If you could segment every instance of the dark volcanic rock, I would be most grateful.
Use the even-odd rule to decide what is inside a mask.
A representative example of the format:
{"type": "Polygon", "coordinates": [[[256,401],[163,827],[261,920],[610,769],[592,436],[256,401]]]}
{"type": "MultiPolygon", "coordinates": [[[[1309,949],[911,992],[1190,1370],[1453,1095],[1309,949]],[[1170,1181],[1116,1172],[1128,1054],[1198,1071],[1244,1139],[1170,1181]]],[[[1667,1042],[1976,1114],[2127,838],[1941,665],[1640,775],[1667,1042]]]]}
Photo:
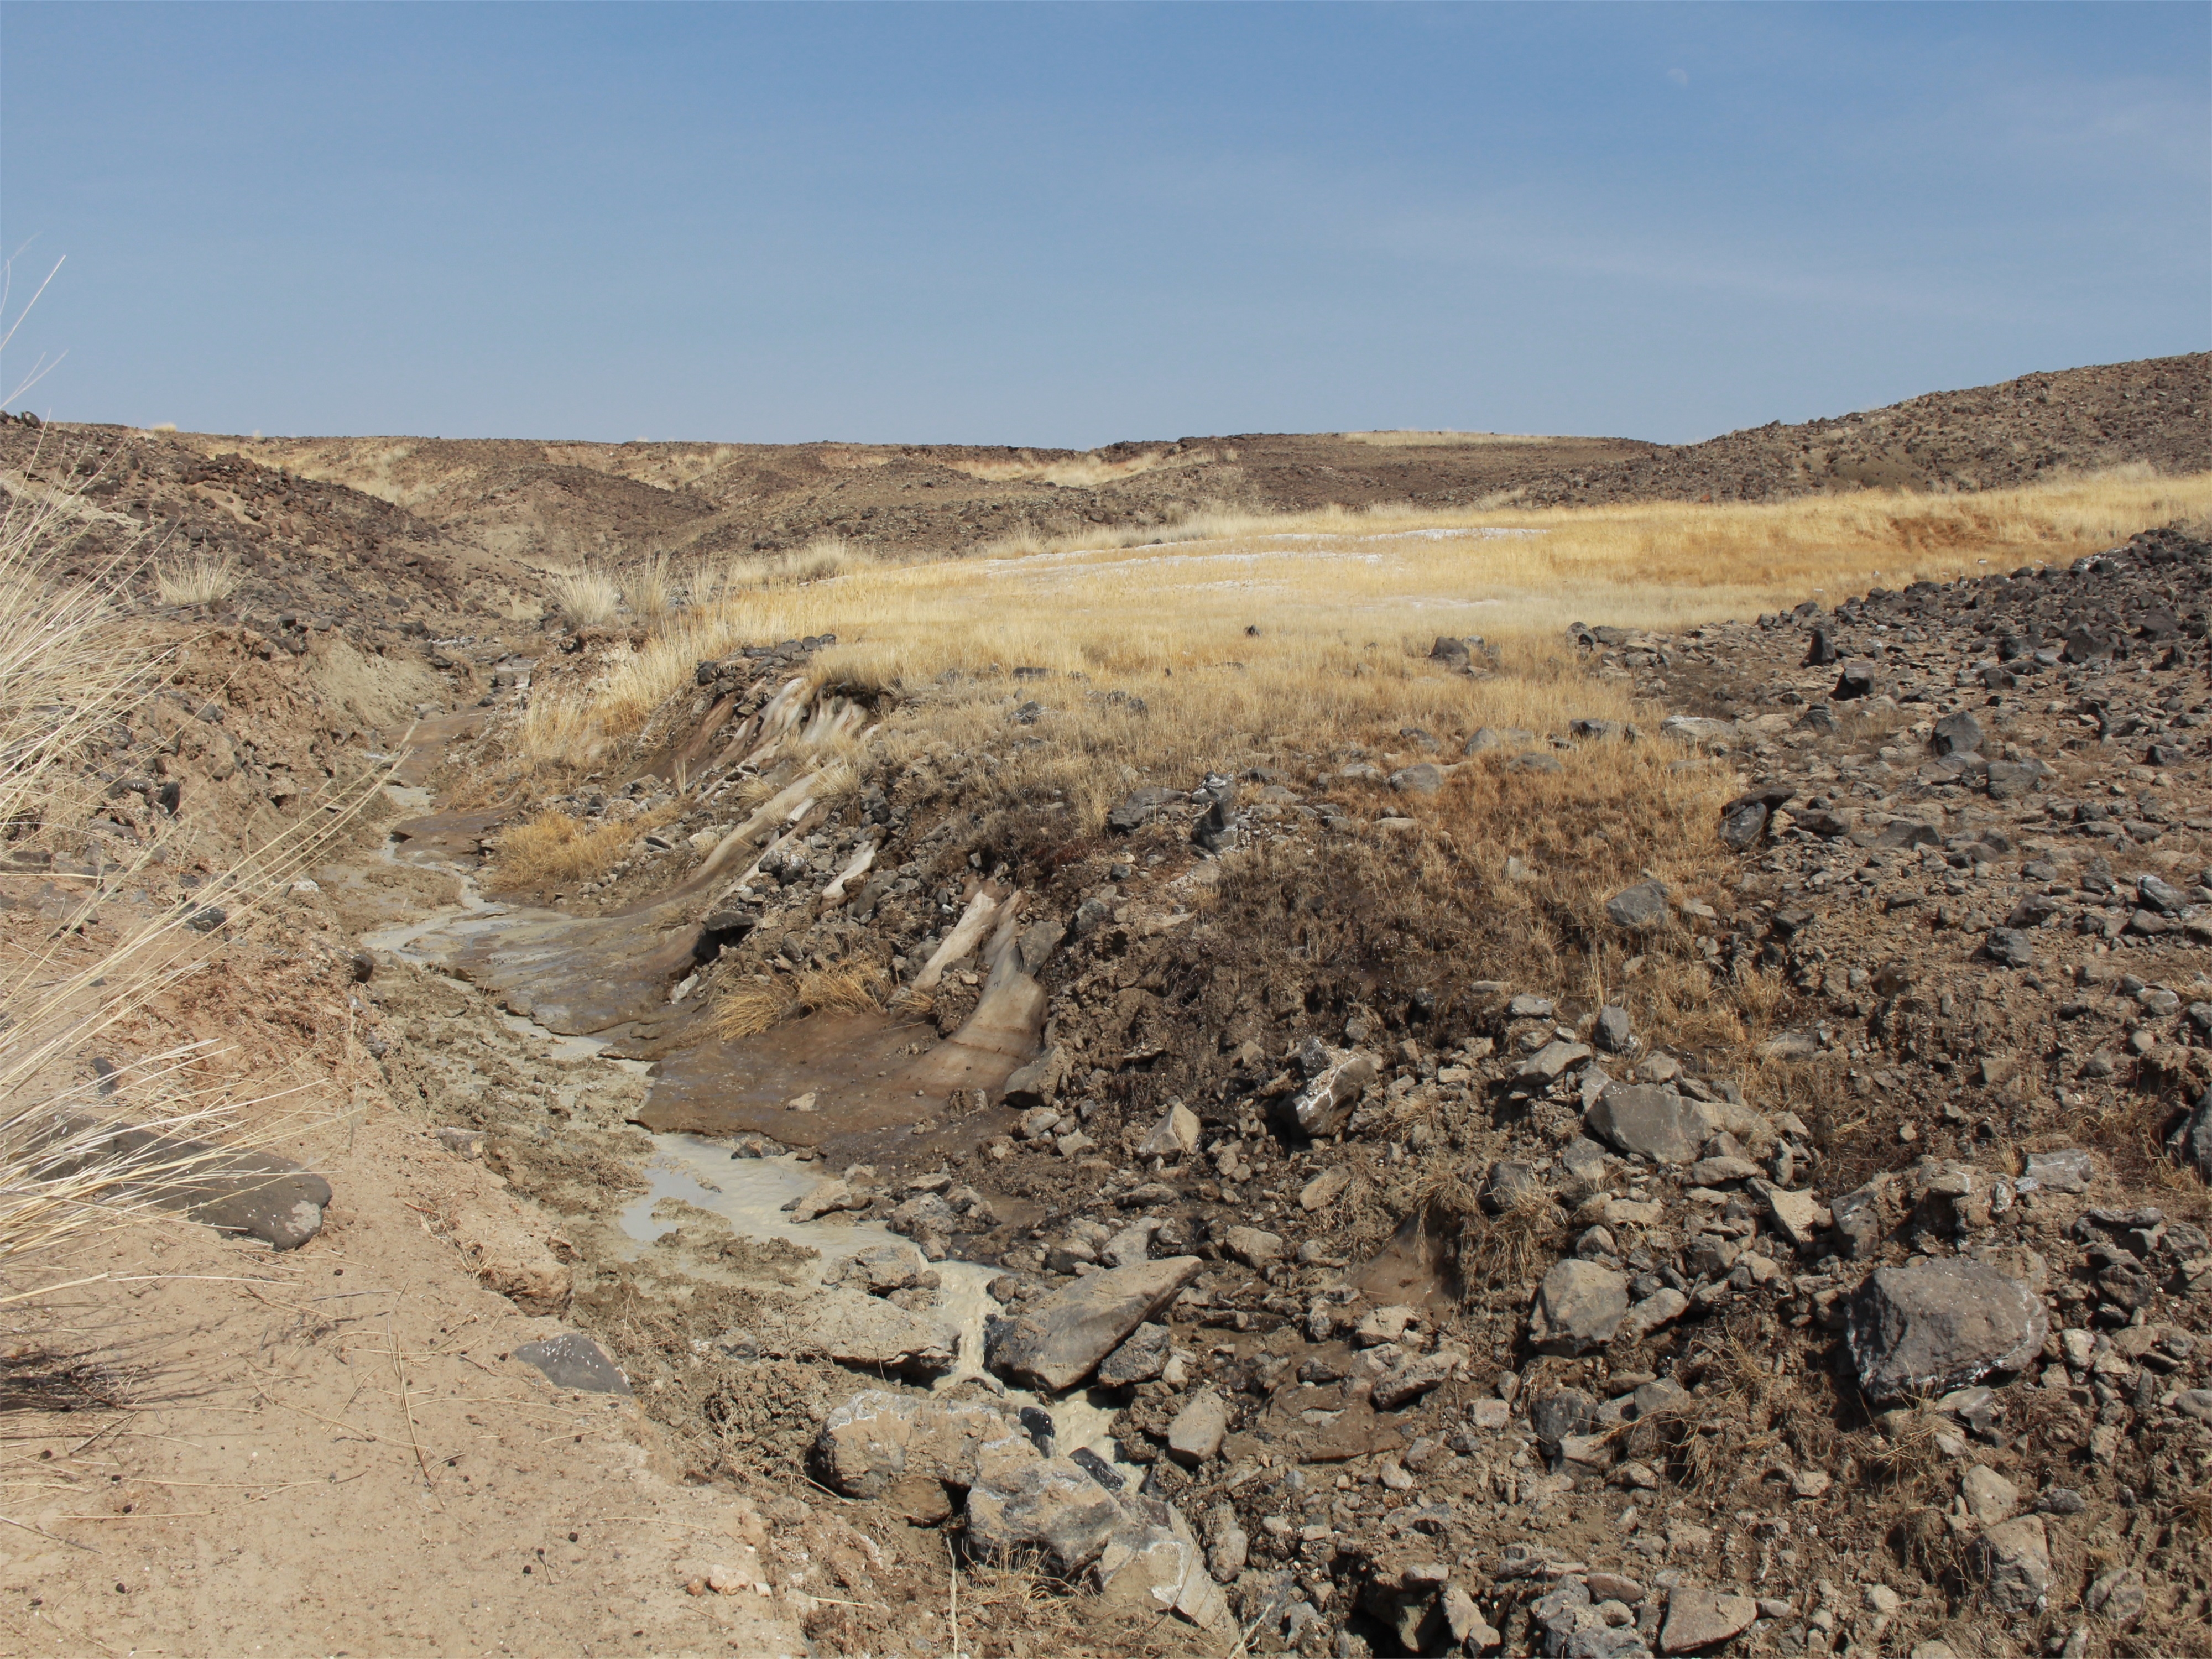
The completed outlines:
{"type": "Polygon", "coordinates": [[[1978,1261],[1947,1258],[1876,1269],[1853,1296],[1847,1309],[1846,1340],[1862,1387],[1877,1403],[1942,1392],[1966,1385],[1993,1371],[2017,1371],[2039,1352],[2049,1328],[2043,1303],[2027,1285],[1978,1261]]]}

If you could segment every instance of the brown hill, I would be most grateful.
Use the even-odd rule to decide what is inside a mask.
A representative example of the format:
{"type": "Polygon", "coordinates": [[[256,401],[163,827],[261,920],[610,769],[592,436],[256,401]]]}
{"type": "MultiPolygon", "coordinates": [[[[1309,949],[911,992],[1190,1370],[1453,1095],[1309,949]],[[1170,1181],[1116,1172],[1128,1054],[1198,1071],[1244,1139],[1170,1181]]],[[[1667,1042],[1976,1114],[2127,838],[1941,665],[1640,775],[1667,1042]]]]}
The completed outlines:
{"type": "Polygon", "coordinates": [[[64,469],[98,479],[90,494],[111,520],[88,546],[94,553],[149,525],[173,548],[187,543],[233,550],[246,568],[250,603],[367,618],[459,609],[534,617],[542,585],[529,568],[668,551],[685,559],[777,552],[831,536],[884,554],[957,555],[1007,540],[1081,533],[1087,527],[1166,526],[1211,506],[1266,512],[1401,501],[1430,506],[1594,503],[1634,499],[1759,500],[1878,486],[1957,492],[2016,484],[2054,473],[2133,464],[2174,473],[2212,469],[2212,353],[2050,373],[1791,427],[1777,423],[1681,447],[1615,439],[1432,433],[1261,434],[1117,444],[1090,452],[969,446],[246,438],[77,426],[42,432],[0,422],[0,485],[35,489],[64,469]]]}

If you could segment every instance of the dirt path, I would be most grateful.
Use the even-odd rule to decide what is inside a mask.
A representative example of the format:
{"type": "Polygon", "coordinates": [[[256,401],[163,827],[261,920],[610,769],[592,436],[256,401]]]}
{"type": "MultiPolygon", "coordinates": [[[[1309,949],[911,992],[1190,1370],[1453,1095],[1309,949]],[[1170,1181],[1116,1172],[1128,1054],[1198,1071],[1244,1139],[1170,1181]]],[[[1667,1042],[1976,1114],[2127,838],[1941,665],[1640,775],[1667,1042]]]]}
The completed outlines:
{"type": "MultiPolygon", "coordinates": [[[[55,1279],[105,1278],[59,1295],[17,1329],[4,1401],[5,1527],[0,1527],[0,1649],[13,1653],[796,1653],[805,1650],[794,1597],[748,1587],[776,1574],[761,1551],[799,1512],[787,1498],[759,1507],[728,1491],[680,1485],[679,1465],[633,1396],[557,1387],[514,1352],[571,1328],[486,1286],[487,1277],[528,1305],[558,1307],[561,1269],[503,1179],[379,1088],[374,1067],[361,1064],[323,1091],[347,1109],[310,1114],[276,1148],[325,1171],[336,1194],[320,1235],[290,1254],[169,1218],[110,1233],[52,1273],[55,1279]],[[688,1593],[713,1568],[729,1593],[688,1593]]],[[[437,886],[370,854],[326,877],[314,908],[370,904],[386,916],[430,908],[437,886]]],[[[264,951],[240,968],[273,1009],[313,989],[304,964],[264,951]]]]}

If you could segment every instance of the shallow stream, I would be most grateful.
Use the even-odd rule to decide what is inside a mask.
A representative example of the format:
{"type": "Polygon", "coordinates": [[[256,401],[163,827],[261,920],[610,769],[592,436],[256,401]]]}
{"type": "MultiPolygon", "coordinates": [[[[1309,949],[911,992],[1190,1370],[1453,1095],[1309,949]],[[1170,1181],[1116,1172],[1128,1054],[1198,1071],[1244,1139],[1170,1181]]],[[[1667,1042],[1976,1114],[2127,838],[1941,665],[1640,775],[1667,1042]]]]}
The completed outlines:
{"type": "MultiPolygon", "coordinates": [[[[766,1158],[735,1158],[726,1146],[688,1133],[659,1133],[652,1136],[654,1150],[640,1171],[649,1188],[623,1208],[617,1221],[623,1233],[642,1248],[676,1227],[652,1218],[655,1205],[672,1198],[720,1217],[741,1236],[757,1241],[781,1240],[818,1253],[815,1279],[869,1246],[908,1243],[879,1224],[839,1220],[795,1224],[784,1206],[833,1174],[823,1164],[788,1155],[766,1158]]],[[[1109,1425],[1117,1407],[1082,1389],[1055,1399],[1007,1385],[982,1369],[985,1324],[1000,1308],[986,1288],[1000,1269],[950,1258],[930,1264],[939,1281],[933,1315],[958,1331],[956,1364],[933,1385],[939,1391],[975,1382],[1004,1398],[1010,1411],[1034,1406],[1051,1418],[1055,1450],[1063,1455],[1085,1447],[1106,1462],[1116,1462],[1109,1425]]],[[[459,884],[457,902],[425,915],[361,935],[361,945],[441,971],[462,946],[477,944],[543,912],[525,913],[483,897],[472,873],[448,861],[409,860],[452,876],[459,884]]],[[[642,1076],[650,1073],[650,1062],[606,1057],[600,1038],[559,1035],[526,1018],[503,1012],[497,1016],[513,1031],[539,1044],[546,1057],[565,1060],[598,1059],[642,1076]]],[[[392,784],[386,791],[404,809],[427,812],[432,799],[425,790],[392,784]]],[[[398,842],[387,842],[382,854],[386,863],[398,863],[398,842]]],[[[1117,1465],[1126,1480],[1140,1480],[1142,1468],[1117,1465]]]]}

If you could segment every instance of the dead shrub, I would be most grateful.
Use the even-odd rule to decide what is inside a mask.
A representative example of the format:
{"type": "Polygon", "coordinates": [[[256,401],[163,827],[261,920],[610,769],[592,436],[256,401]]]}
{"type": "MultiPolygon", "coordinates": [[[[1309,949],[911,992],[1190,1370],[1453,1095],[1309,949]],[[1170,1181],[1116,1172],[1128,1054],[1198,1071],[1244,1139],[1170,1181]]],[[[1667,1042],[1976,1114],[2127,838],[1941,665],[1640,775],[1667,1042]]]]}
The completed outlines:
{"type": "Polygon", "coordinates": [[[495,869],[500,884],[507,886],[530,886],[592,878],[618,862],[629,847],[644,833],[676,816],[673,805],[627,819],[592,823],[560,811],[544,813],[503,830],[498,840],[495,869]]]}

